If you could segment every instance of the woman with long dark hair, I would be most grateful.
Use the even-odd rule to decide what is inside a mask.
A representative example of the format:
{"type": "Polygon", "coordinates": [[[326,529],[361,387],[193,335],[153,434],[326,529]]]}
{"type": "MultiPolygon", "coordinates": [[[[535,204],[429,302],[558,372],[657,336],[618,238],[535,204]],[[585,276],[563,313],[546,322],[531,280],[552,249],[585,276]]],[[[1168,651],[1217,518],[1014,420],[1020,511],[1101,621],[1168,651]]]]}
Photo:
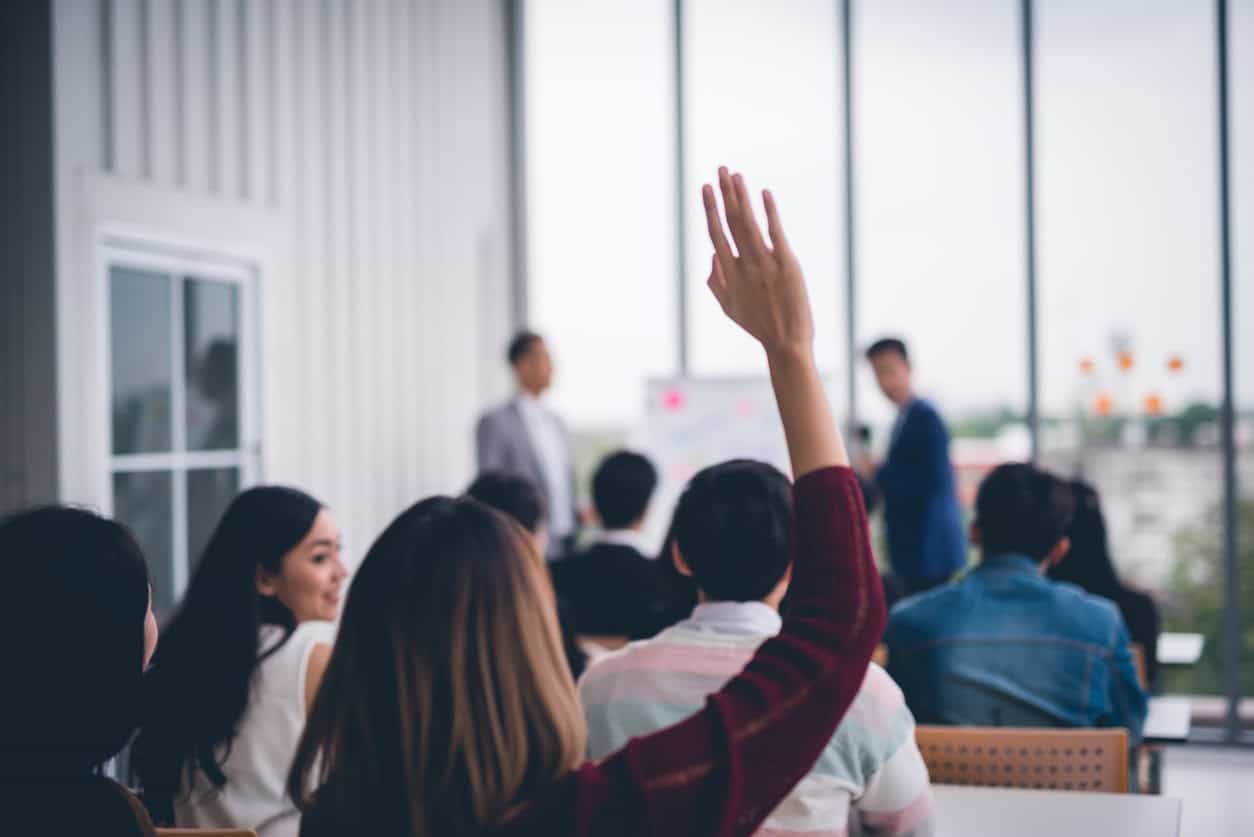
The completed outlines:
{"type": "Polygon", "coordinates": [[[180,606],[158,646],[149,678],[142,730],[132,750],[132,765],[147,803],[158,821],[194,828],[252,828],[262,837],[295,837],[300,817],[283,791],[287,769],[328,658],[346,570],[340,558],[340,532],[328,510],[308,495],[290,488],[263,485],[236,496],[211,537],[180,606]]]}
{"type": "Polygon", "coordinates": [[[1110,551],[1106,525],[1097,491],[1088,483],[1077,479],[1071,485],[1075,500],[1075,512],[1069,535],[1071,547],[1064,559],[1049,570],[1049,577],[1054,580],[1073,583],[1090,593],[1110,600],[1119,607],[1132,642],[1140,645],[1144,653],[1147,678],[1151,686],[1156,683],[1158,670],[1157,643],[1160,631],[1160,618],[1158,608],[1151,595],[1125,585],[1118,576],[1110,551]]]}
{"type": "Polygon", "coordinates": [[[585,762],[586,723],[563,654],[553,591],[543,557],[519,525],[472,499],[431,498],[402,513],[372,545],[350,590],[337,643],[295,758],[287,788],[303,811],[303,837],[367,834],[377,837],[468,837],[472,835],[750,835],[813,765],[859,690],[886,618],[858,485],[827,403],[814,359],[812,318],[800,267],[787,245],[770,194],[765,195],[772,246],[767,246],[753,218],[743,180],[719,171],[735,255],[726,240],[712,190],[704,195],[717,257],[708,283],[726,313],[764,346],[794,470],[793,601],[780,634],[763,644],[745,670],[709,699],[704,710],[678,725],[633,742],[597,764],[585,762]]]}
{"type": "Polygon", "coordinates": [[[122,749],[137,727],[144,671],[157,641],[157,625],[152,613],[148,571],[140,548],[125,527],[87,511],[63,507],[46,507],[18,514],[0,523],[0,571],[9,594],[0,610],[0,652],[4,680],[0,697],[0,831],[25,834],[89,833],[150,834],[153,826],[135,799],[121,786],[99,775],[102,766],[122,749]]]}

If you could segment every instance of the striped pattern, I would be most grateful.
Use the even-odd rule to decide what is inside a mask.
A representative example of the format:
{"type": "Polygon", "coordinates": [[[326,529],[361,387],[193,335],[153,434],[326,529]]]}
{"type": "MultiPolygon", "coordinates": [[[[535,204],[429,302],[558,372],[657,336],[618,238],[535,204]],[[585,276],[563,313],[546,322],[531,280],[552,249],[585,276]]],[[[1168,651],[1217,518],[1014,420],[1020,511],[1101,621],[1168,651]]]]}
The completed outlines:
{"type": "MultiPolygon", "coordinates": [[[[769,817],[758,835],[803,835],[807,837],[844,837],[853,825],[855,834],[930,834],[933,827],[930,789],[926,768],[914,742],[914,721],[896,684],[878,665],[871,665],[855,702],[812,771],[769,817]]],[[[685,621],[650,640],[633,643],[603,658],[587,671],[578,685],[589,728],[589,756],[597,760],[622,747],[627,741],[681,721],[700,709],[708,696],[741,671],[767,636],[716,632],[685,621]]]]}

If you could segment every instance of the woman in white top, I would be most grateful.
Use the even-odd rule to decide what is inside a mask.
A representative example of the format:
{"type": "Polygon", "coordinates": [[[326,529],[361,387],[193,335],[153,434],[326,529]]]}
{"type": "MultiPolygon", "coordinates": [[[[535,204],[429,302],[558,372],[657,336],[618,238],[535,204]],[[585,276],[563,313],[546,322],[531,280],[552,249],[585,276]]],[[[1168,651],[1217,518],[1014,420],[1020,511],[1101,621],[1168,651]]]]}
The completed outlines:
{"type": "Polygon", "coordinates": [[[156,822],[189,828],[252,828],[262,837],[297,837],[300,816],[285,792],[286,776],[310,706],[327,663],[346,570],[340,558],[340,533],[330,513],[312,498],[291,488],[265,486],[250,489],[236,497],[211,537],[177,613],[162,634],[149,675],[142,728],[132,750],[132,766],[156,822]]]}

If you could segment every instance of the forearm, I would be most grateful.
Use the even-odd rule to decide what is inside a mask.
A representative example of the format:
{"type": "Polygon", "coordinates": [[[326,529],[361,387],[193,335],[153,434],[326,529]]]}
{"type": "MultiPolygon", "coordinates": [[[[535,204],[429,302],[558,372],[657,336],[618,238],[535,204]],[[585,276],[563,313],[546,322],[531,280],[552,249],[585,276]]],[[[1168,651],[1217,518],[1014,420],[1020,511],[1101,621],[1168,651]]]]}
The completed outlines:
{"type": "Polygon", "coordinates": [[[849,458],[829,405],[815,364],[811,347],[768,350],[768,364],[773,387],[785,433],[794,479],[825,467],[849,465],[849,458]]]}

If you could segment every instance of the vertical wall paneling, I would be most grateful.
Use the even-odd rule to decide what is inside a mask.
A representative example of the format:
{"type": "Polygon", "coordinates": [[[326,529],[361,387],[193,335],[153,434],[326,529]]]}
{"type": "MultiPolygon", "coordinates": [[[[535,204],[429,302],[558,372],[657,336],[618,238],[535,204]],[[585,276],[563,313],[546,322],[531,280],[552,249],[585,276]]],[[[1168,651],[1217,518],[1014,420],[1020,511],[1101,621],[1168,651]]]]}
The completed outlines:
{"type": "Polygon", "coordinates": [[[145,142],[145,174],[150,179],[169,184],[176,184],[178,175],[178,152],[184,145],[180,132],[178,109],[178,67],[179,57],[176,51],[176,0],[144,0],[144,49],[146,57],[143,64],[146,77],[145,88],[148,93],[147,110],[143,122],[146,133],[145,142]]]}
{"type": "Polygon", "coordinates": [[[189,190],[202,193],[208,191],[210,182],[212,138],[210,112],[215,102],[210,77],[212,41],[210,37],[211,5],[204,0],[177,0],[179,32],[177,58],[180,64],[178,97],[179,101],[178,111],[181,119],[180,136],[182,143],[180,185],[189,190]]]}
{"type": "Polygon", "coordinates": [[[109,67],[112,136],[110,141],[113,172],[125,176],[140,177],[143,167],[144,137],[143,133],[144,87],[141,10],[140,0],[109,0],[109,38],[111,63],[109,67]]]}
{"type": "Polygon", "coordinates": [[[269,155],[267,137],[275,135],[271,121],[274,113],[273,78],[268,56],[274,52],[274,40],[270,32],[266,0],[251,0],[242,5],[240,15],[241,27],[241,102],[243,115],[242,196],[248,201],[262,205],[270,204],[269,155]]]}
{"type": "MultiPolygon", "coordinates": [[[[105,503],[102,459],[108,449],[107,402],[97,365],[105,299],[95,258],[98,224],[110,220],[111,207],[88,200],[86,182],[104,174],[137,189],[143,206],[200,207],[266,213],[278,220],[267,246],[281,255],[259,285],[263,478],[303,486],[335,509],[355,557],[400,508],[429,493],[461,490],[472,475],[474,416],[507,388],[502,352],[508,329],[509,228],[506,39],[503,9],[494,0],[54,0],[58,451],[62,499],[105,503]]],[[[187,237],[231,247],[230,236],[217,229],[192,229],[187,237]]]]}

